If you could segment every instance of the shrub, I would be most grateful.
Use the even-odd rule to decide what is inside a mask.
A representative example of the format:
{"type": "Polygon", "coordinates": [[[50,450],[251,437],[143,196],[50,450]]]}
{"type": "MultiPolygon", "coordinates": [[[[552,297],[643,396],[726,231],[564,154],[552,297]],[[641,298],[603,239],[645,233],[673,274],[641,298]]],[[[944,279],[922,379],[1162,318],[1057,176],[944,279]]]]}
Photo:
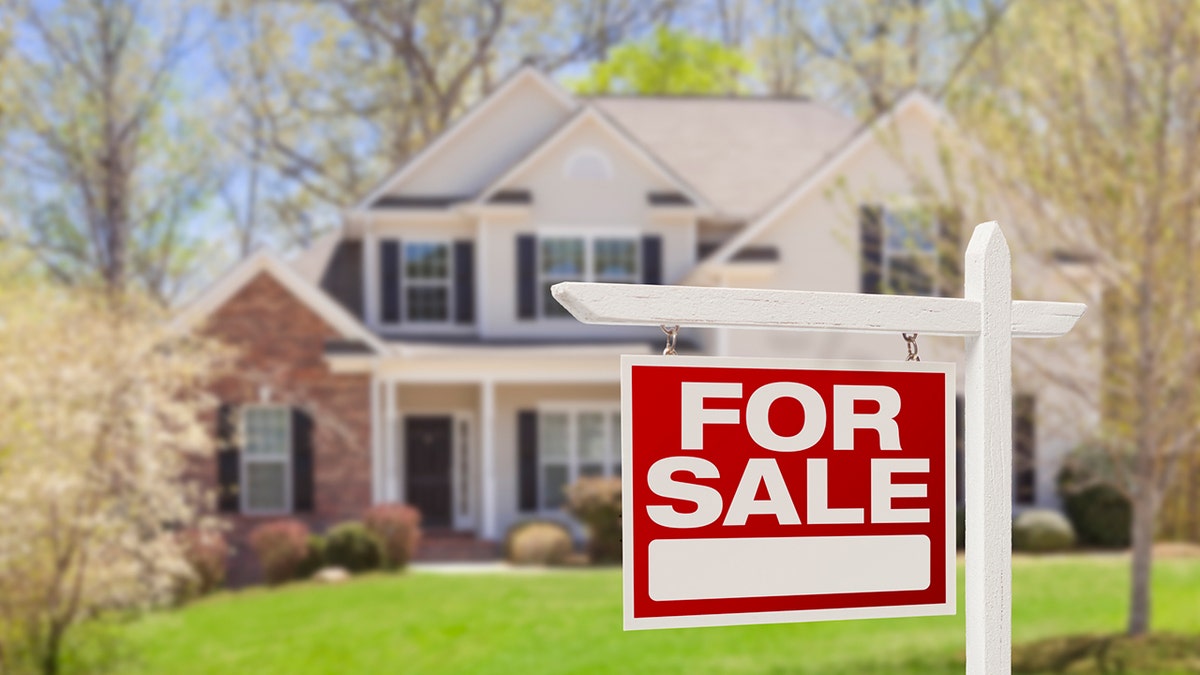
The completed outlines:
{"type": "Polygon", "coordinates": [[[224,584],[230,549],[222,533],[211,530],[188,529],[180,533],[180,545],[186,562],[192,573],[189,579],[182,582],[177,594],[177,599],[183,601],[209,594],[224,584]]]}
{"type": "Polygon", "coordinates": [[[582,478],[567,488],[567,510],[586,525],[588,536],[588,552],[593,563],[620,562],[622,558],[621,495],[621,482],[619,478],[582,478]]]}
{"type": "Polygon", "coordinates": [[[309,528],[302,522],[295,519],[284,519],[265,523],[254,528],[249,537],[249,542],[268,583],[279,584],[296,578],[309,553],[309,528]]]}
{"type": "Polygon", "coordinates": [[[313,534],[309,536],[307,544],[307,555],[297,568],[295,578],[300,579],[309,579],[319,570],[326,565],[325,554],[325,543],[324,538],[319,535],[313,534]]]}
{"type": "Polygon", "coordinates": [[[1082,446],[1071,453],[1058,476],[1058,489],[1067,515],[1075,529],[1082,544],[1110,548],[1123,548],[1130,546],[1132,512],[1132,506],[1129,499],[1114,485],[1116,480],[1110,456],[1100,448],[1092,446],[1082,446]]]}
{"type": "Polygon", "coordinates": [[[421,516],[419,511],[412,506],[400,504],[381,504],[368,509],[364,516],[364,525],[379,538],[383,546],[383,565],[388,569],[398,570],[405,568],[415,553],[421,538],[420,522],[421,516]]]}
{"type": "Polygon", "coordinates": [[[377,569],[384,563],[384,543],[360,521],[346,521],[335,526],[326,533],[324,548],[324,558],[327,565],[342,567],[348,571],[355,573],[377,569]]]}
{"type": "Polygon", "coordinates": [[[1012,542],[1014,550],[1029,552],[1049,552],[1070,549],[1075,543],[1075,534],[1069,521],[1061,514],[1056,511],[1045,509],[1031,509],[1020,514],[1013,523],[1012,542]]]}
{"type": "Polygon", "coordinates": [[[530,520],[518,524],[511,528],[506,537],[504,547],[506,560],[517,565],[562,565],[569,557],[573,549],[572,536],[568,529],[560,523],[546,520],[530,520]]]}

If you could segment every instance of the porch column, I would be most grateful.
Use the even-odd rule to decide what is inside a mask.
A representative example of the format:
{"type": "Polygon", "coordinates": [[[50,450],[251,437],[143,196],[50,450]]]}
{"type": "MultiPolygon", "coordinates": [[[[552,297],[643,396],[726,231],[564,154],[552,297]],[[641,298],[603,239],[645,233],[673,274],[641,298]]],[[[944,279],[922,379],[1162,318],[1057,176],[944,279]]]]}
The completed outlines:
{"type": "Polygon", "coordinates": [[[486,380],[480,383],[481,411],[481,421],[480,428],[482,459],[482,522],[481,533],[483,540],[497,540],[495,457],[495,408],[494,381],[486,380]]]}
{"type": "Polygon", "coordinates": [[[390,379],[385,382],[384,397],[385,412],[383,416],[385,445],[382,465],[384,470],[383,485],[385,501],[398,502],[403,500],[403,496],[400,492],[398,476],[397,448],[398,444],[398,412],[396,408],[396,392],[397,384],[395,380],[390,379]]]}

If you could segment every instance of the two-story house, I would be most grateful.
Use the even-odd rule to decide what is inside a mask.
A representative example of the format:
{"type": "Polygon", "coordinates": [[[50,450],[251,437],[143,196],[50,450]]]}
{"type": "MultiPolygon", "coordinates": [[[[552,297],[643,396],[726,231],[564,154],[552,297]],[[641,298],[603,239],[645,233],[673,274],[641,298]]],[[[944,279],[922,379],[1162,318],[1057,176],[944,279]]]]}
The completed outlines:
{"type": "MultiPolygon", "coordinates": [[[[346,208],[341,229],[289,263],[263,251],[231,270],[180,313],[181,325],[200,326],[241,350],[240,372],[217,386],[223,404],[217,433],[242,440],[221,450],[210,470],[218,485],[220,507],[236,522],[235,539],[264,518],[293,513],[319,528],[381,502],[407,502],[421,509],[427,531],[468,533],[481,542],[496,542],[515,523],[534,516],[562,517],[563,487],[580,477],[619,475],[619,354],[660,352],[663,334],[657,329],[580,325],[551,298],[549,286],[565,280],[784,288],[855,292],[962,292],[957,274],[963,218],[916,203],[912,162],[935,162],[940,111],[916,94],[865,127],[823,104],[788,98],[650,97],[572,97],[532,68],[518,71],[358,204],[346,208]]],[[[906,355],[901,336],[684,329],[680,344],[700,354],[896,360],[906,355]]],[[[1035,424],[1037,400],[1023,396],[1015,492],[1022,501],[1052,503],[1054,462],[1075,436],[1035,424]]],[[[962,345],[931,340],[921,346],[923,357],[957,359],[962,345]]]]}

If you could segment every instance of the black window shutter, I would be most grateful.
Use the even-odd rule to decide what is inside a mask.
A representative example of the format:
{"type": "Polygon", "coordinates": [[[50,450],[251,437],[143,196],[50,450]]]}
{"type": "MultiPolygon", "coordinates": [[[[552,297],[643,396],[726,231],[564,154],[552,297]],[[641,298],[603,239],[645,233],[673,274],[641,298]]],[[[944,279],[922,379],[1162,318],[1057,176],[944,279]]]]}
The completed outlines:
{"type": "Polygon", "coordinates": [[[218,482],[218,495],[217,504],[220,512],[238,512],[240,508],[239,488],[240,476],[240,451],[237,445],[237,421],[238,407],[228,403],[221,403],[217,411],[216,426],[216,434],[218,442],[217,460],[218,482]]]}
{"type": "Polygon", "coordinates": [[[313,420],[308,413],[298,408],[292,408],[292,450],[293,510],[297,512],[311,512],[314,507],[314,467],[313,420]]]}
{"type": "Polygon", "coordinates": [[[642,282],[646,284],[662,284],[662,238],[658,235],[647,235],[642,237],[642,282]]]}
{"type": "Polygon", "coordinates": [[[521,319],[531,319],[536,318],[536,310],[538,291],[536,282],[537,274],[536,266],[537,262],[536,250],[537,240],[535,235],[522,234],[517,237],[516,267],[517,279],[517,316],[521,319]]]}
{"type": "Polygon", "coordinates": [[[536,511],[538,504],[538,426],[537,411],[523,410],[518,412],[518,473],[519,489],[518,506],[522,512],[536,511]]]}
{"type": "Polygon", "coordinates": [[[390,239],[380,242],[380,296],[382,304],[381,320],[386,323],[396,323],[400,321],[400,291],[400,240],[390,239]]]}
{"type": "Polygon", "coordinates": [[[962,259],[961,244],[963,216],[957,208],[945,207],[938,210],[938,263],[939,267],[938,280],[940,295],[947,297],[959,296],[963,289],[962,259]]]}
{"type": "Polygon", "coordinates": [[[454,241],[454,295],[455,321],[459,323],[473,323],[475,311],[474,272],[474,242],[469,240],[454,241]]]}
{"type": "Polygon", "coordinates": [[[883,251],[882,211],[878,205],[861,205],[860,210],[860,244],[861,252],[860,269],[861,293],[882,293],[883,251]]]}

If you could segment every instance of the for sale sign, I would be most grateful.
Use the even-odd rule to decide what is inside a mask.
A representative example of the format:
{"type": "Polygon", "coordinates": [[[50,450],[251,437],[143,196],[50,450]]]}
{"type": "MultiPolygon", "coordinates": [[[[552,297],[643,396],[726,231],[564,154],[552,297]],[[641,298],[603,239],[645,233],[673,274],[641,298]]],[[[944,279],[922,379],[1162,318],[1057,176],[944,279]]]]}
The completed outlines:
{"type": "Polygon", "coordinates": [[[627,356],[622,359],[624,582],[625,629],[632,629],[953,614],[955,610],[954,449],[954,364],[821,361],[665,356],[627,356]]]}

